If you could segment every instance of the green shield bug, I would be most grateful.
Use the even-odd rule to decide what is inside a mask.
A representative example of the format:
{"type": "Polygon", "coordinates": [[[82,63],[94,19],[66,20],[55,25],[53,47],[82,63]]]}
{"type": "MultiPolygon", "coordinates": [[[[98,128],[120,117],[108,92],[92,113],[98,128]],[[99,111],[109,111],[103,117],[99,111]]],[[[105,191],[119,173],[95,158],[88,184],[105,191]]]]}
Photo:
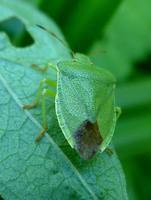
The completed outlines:
{"type": "Polygon", "coordinates": [[[64,135],[71,146],[71,147],[75,148],[78,152],[84,159],[88,159],[93,157],[97,151],[104,151],[110,142],[114,132],[117,117],[116,112],[117,110],[115,106],[115,79],[113,75],[107,71],[92,64],[89,59],[85,56],[80,54],[76,54],[75,59],[70,61],[66,61],[60,62],[57,66],[57,92],[55,104],[58,121],[64,135]]]}

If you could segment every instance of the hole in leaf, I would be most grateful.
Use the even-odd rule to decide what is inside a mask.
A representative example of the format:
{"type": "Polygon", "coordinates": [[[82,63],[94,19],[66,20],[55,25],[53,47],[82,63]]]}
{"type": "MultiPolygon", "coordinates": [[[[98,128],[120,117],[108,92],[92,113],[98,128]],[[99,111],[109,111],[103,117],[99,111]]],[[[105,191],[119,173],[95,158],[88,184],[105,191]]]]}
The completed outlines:
{"type": "Polygon", "coordinates": [[[0,32],[5,32],[8,36],[9,37],[12,44],[17,47],[26,47],[31,45],[35,42],[34,41],[30,34],[28,33],[24,24],[22,21],[15,17],[11,17],[11,18],[5,20],[1,22],[0,23],[0,32]]]}

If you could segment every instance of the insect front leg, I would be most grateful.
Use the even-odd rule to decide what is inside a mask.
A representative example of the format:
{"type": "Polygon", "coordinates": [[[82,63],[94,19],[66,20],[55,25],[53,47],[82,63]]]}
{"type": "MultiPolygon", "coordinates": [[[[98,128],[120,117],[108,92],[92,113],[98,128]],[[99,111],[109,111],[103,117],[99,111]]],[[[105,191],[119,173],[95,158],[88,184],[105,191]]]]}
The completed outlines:
{"type": "Polygon", "coordinates": [[[35,70],[36,70],[41,73],[43,73],[47,72],[49,68],[52,70],[54,70],[56,73],[56,65],[53,63],[50,62],[48,63],[42,67],[41,68],[38,64],[34,64],[36,63],[31,64],[31,67],[35,70]]]}
{"type": "Polygon", "coordinates": [[[43,79],[42,82],[41,80],[37,91],[36,97],[34,101],[32,103],[23,105],[23,109],[32,109],[38,106],[38,104],[39,104],[42,92],[44,83],[43,79]]]}
{"type": "MultiPolygon", "coordinates": [[[[37,92],[36,97],[34,101],[32,103],[23,105],[23,109],[32,109],[38,106],[40,102],[41,98],[44,93],[46,85],[51,86],[49,87],[55,88],[56,86],[56,82],[49,79],[43,79],[42,81],[41,79],[37,92]]],[[[54,98],[55,94],[54,90],[49,89],[49,94],[52,98],[53,96],[54,98]]]]}

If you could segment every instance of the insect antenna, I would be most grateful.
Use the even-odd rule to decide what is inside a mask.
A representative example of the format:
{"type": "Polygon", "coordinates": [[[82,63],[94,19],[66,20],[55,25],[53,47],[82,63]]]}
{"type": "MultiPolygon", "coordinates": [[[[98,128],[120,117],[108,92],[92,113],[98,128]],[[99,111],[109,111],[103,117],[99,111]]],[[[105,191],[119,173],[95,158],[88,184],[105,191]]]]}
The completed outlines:
{"type": "Polygon", "coordinates": [[[41,25],[37,24],[35,25],[40,28],[41,29],[42,29],[50,34],[54,37],[61,43],[62,43],[63,46],[69,49],[69,51],[72,57],[74,57],[74,55],[75,53],[70,49],[66,43],[67,42],[65,42],[60,38],[53,32],[47,29],[41,25]]]}

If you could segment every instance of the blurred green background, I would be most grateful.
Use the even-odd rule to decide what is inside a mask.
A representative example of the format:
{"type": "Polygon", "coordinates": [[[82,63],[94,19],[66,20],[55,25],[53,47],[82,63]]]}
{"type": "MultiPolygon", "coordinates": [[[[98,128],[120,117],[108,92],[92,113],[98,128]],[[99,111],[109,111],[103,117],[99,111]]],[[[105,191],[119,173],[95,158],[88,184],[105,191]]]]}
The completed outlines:
{"type": "MultiPolygon", "coordinates": [[[[78,0],[27,0],[32,4],[37,7],[50,17],[58,24],[71,48],[75,52],[81,52],[89,55],[94,62],[101,67],[109,69],[117,78],[117,93],[116,95],[117,103],[122,109],[122,114],[118,122],[114,138],[114,144],[124,169],[128,188],[129,199],[136,200],[151,200],[151,112],[151,0],[78,0]]],[[[17,46],[25,46],[33,42],[29,35],[25,33],[23,25],[18,21],[12,19],[0,24],[0,30],[6,30],[11,38],[13,44],[17,46]]]]}

